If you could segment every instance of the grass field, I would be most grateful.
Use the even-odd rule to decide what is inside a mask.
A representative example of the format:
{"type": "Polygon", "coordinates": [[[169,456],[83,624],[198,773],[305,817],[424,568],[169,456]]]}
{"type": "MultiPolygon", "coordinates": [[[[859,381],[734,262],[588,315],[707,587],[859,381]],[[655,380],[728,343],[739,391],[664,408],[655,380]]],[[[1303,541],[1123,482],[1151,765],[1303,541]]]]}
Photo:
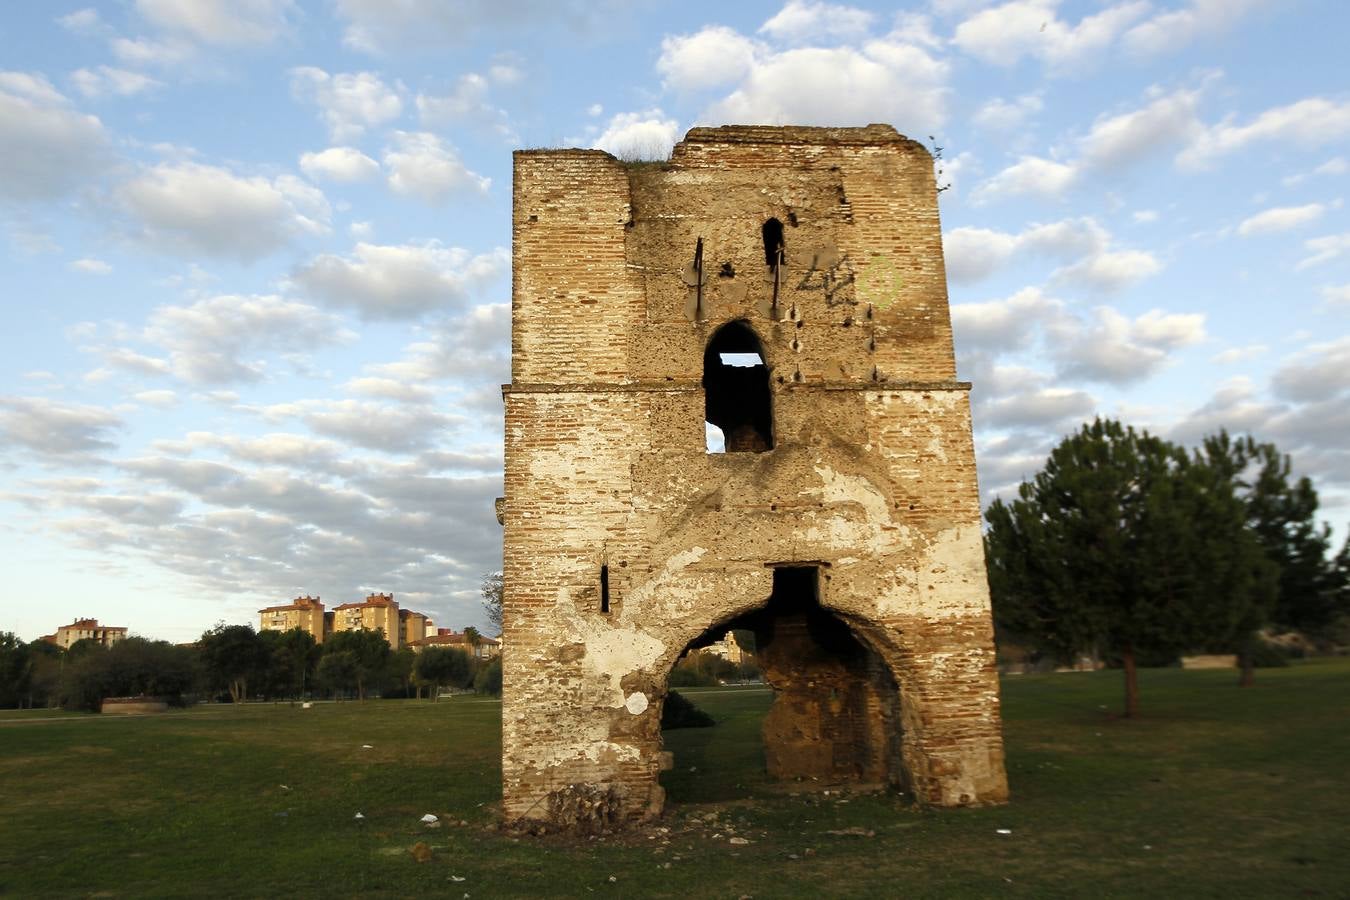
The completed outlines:
{"type": "Polygon", "coordinates": [[[665,777],[671,802],[664,820],[625,838],[579,842],[514,838],[491,829],[499,788],[499,704],[478,699],[321,704],[309,710],[283,705],[214,706],[143,718],[0,712],[0,895],[20,897],[349,896],[548,897],[1350,897],[1350,660],[1337,659],[1260,672],[1256,688],[1238,690],[1233,672],[1154,670],[1141,672],[1144,719],[1119,720],[1119,673],[1020,676],[1004,683],[1005,726],[1013,803],[1002,808],[934,811],[912,810],[891,794],[825,794],[821,785],[773,785],[760,771],[758,723],[771,698],[764,690],[687,691],[720,725],[667,734],[677,767],[665,777]],[[432,860],[419,865],[409,852],[417,840],[432,847],[432,860]],[[418,819],[428,811],[442,817],[443,827],[428,830],[418,819]]]}

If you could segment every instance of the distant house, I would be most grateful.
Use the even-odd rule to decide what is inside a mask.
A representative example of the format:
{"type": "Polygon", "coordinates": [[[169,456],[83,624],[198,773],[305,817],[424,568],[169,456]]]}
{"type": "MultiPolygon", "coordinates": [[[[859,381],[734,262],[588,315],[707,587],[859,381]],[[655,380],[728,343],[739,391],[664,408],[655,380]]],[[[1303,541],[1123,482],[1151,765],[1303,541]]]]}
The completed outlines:
{"type": "Polygon", "coordinates": [[[126,638],[128,629],[124,627],[100,626],[97,619],[77,619],[72,624],[59,627],[54,634],[43,636],[42,640],[56,645],[66,650],[73,644],[82,639],[93,639],[107,648],[126,638]]]}
{"type": "Polygon", "coordinates": [[[501,640],[479,635],[477,646],[470,646],[465,633],[446,629],[439,629],[437,634],[431,635],[416,641],[412,641],[407,644],[417,652],[429,647],[450,647],[464,650],[480,660],[489,660],[501,654],[501,640]]]}
{"type": "Polygon", "coordinates": [[[260,620],[260,631],[286,631],[299,628],[314,637],[316,643],[322,643],[326,633],[326,615],[319,597],[306,596],[298,597],[290,604],[270,607],[259,610],[260,620]]]}

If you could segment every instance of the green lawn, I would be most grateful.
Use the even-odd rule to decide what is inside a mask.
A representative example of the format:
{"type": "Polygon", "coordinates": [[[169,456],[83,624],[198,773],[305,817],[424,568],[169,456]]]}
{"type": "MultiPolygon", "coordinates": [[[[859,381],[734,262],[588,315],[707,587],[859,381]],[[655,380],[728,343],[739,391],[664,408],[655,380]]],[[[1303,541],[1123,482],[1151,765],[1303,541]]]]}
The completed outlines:
{"type": "Polygon", "coordinates": [[[742,897],[1346,897],[1350,891],[1350,660],[1336,659],[1259,672],[1257,687],[1239,691],[1234,672],[1150,670],[1141,673],[1144,719],[1119,720],[1119,673],[1019,676],[1003,684],[1012,804],[994,809],[923,811],[907,808],[893,795],[824,794],[822,785],[773,785],[760,772],[758,724],[771,696],[764,690],[685,692],[719,721],[718,727],[669,733],[677,767],[664,778],[671,800],[663,821],[620,840],[515,839],[491,829],[499,787],[499,704],[479,699],[321,704],[308,711],[286,705],[212,706],[139,719],[9,711],[0,716],[0,895],[17,897],[354,896],[742,897]],[[419,839],[432,846],[433,860],[419,865],[408,852],[419,839]],[[447,824],[429,831],[417,819],[431,811],[447,824]]]}

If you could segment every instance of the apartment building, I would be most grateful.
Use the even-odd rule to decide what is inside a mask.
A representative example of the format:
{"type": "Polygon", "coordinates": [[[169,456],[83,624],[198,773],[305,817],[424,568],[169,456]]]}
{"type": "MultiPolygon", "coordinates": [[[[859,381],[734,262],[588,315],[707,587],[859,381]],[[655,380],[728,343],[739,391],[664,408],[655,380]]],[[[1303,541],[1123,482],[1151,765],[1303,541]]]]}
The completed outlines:
{"type": "Polygon", "coordinates": [[[82,639],[93,639],[107,648],[127,637],[127,627],[101,626],[96,619],[78,619],[69,625],[59,627],[54,634],[43,636],[42,640],[55,644],[63,649],[67,649],[73,644],[82,639]]]}
{"type": "Polygon", "coordinates": [[[326,614],[320,598],[307,596],[296,597],[290,604],[269,607],[259,610],[260,622],[259,631],[288,631],[298,627],[314,637],[316,643],[322,643],[326,633],[326,614]]]}

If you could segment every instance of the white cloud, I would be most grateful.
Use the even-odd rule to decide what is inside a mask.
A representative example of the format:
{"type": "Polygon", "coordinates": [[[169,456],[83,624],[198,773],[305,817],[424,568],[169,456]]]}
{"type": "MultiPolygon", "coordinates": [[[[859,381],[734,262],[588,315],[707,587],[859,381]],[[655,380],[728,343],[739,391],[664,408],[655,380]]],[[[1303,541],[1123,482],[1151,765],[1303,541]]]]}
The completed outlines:
{"type": "Polygon", "coordinates": [[[1097,291],[1110,292],[1122,290],[1138,281],[1161,272],[1162,265],[1155,256],[1145,251],[1129,250],[1125,251],[1107,251],[1093,255],[1081,261],[1057,270],[1052,274],[1052,281],[1056,283],[1077,284],[1097,291]]]}
{"type": "Polygon", "coordinates": [[[218,167],[190,162],[160,164],[147,169],[115,190],[122,207],[138,222],[140,239],[162,250],[251,261],[278,251],[298,235],[327,233],[330,208],[321,191],[293,176],[283,175],[272,178],[238,175],[218,167]]]}
{"type": "Polygon", "coordinates": [[[1211,357],[1211,362],[1225,365],[1249,361],[1261,357],[1269,351],[1267,346],[1259,344],[1227,349],[1211,357]]]}
{"type": "Polygon", "coordinates": [[[294,0],[136,0],[135,5],[138,13],[150,23],[162,29],[179,34],[201,43],[225,45],[252,45],[270,43],[286,30],[288,15],[295,11],[294,0]]]}
{"type": "Polygon", "coordinates": [[[1276,396],[1290,401],[1303,402],[1331,400],[1350,388],[1350,337],[1342,337],[1332,341],[1313,344],[1301,350],[1295,357],[1281,365],[1272,375],[1271,384],[1276,396]]]}
{"type": "Polygon", "coordinates": [[[978,351],[1001,353],[1025,349],[1030,346],[1035,336],[1063,313],[1063,305],[1035,288],[1026,288],[1006,299],[986,302],[952,304],[951,309],[952,324],[958,349],[963,354],[978,351]]]}
{"type": "Polygon", "coordinates": [[[1031,195],[1057,200],[1078,180],[1080,173],[1076,166],[1025,154],[1015,163],[1007,167],[978,186],[972,193],[972,201],[978,204],[992,199],[1031,195]]]}
{"type": "MultiPolygon", "coordinates": [[[[441,126],[453,123],[466,123],[493,131],[507,141],[513,143],[518,141],[505,110],[489,102],[492,81],[511,83],[514,79],[508,78],[504,81],[500,74],[483,75],[476,73],[466,73],[458,79],[452,92],[444,95],[418,94],[415,102],[423,125],[441,126]]],[[[515,73],[510,67],[492,67],[493,74],[502,69],[515,73]]]]}
{"type": "Polygon", "coordinates": [[[407,403],[423,404],[431,402],[435,395],[431,390],[418,384],[391,378],[367,376],[348,380],[343,386],[349,393],[407,403]]]}
{"type": "Polygon", "coordinates": [[[1195,138],[1202,130],[1197,114],[1201,90],[1180,90],[1156,97],[1143,107],[1126,113],[1098,118],[1080,145],[1083,166],[1101,170],[1116,170],[1137,162],[1166,146],[1195,138]]]}
{"type": "Polygon", "coordinates": [[[765,55],[735,90],[709,108],[700,119],[711,124],[750,122],[772,124],[861,125],[879,121],[895,124],[902,133],[927,134],[945,122],[948,64],[919,46],[899,41],[873,40],[859,47],[801,48],[765,55]]]}
{"type": "Polygon", "coordinates": [[[510,254],[503,248],[479,256],[459,247],[444,247],[435,241],[420,245],[388,246],[358,243],[351,256],[345,258],[329,254],[321,255],[296,271],[293,280],[307,292],[334,306],[356,309],[366,319],[389,319],[412,318],[434,310],[460,306],[470,294],[498,281],[508,270],[510,254]]]}
{"type": "Polygon", "coordinates": [[[1292,174],[1282,179],[1282,184],[1287,187],[1294,187],[1312,178],[1322,176],[1336,176],[1345,174],[1350,171],[1350,160],[1344,157],[1333,157],[1310,171],[1292,174]]]}
{"type": "Polygon", "coordinates": [[[967,227],[950,230],[943,238],[949,278],[955,283],[975,281],[987,277],[1017,257],[1033,253],[1068,263],[1052,272],[1051,281],[1057,284],[1074,284],[1100,291],[1119,290],[1160,271],[1162,263],[1146,251],[1111,249],[1109,233],[1091,218],[1077,218],[1046,224],[1033,224],[1019,234],[967,227]]]}
{"type": "Polygon", "coordinates": [[[141,73],[102,65],[94,69],[81,68],[71,73],[70,79],[80,93],[89,98],[98,98],[111,95],[118,96],[132,96],[163,85],[163,83],[141,73]]]}
{"type": "Polygon", "coordinates": [[[394,192],[435,205],[444,204],[452,194],[463,192],[485,194],[491,185],[490,179],[468,169],[461,160],[456,149],[429,132],[409,132],[395,131],[392,136],[392,143],[383,153],[383,162],[389,170],[388,185],[394,192]]]}
{"type": "Polygon", "coordinates": [[[1183,8],[1160,12],[1130,29],[1123,37],[1123,44],[1129,52],[1145,56],[1178,51],[1197,39],[1217,34],[1233,26],[1250,12],[1271,5],[1270,0],[1191,0],[1183,8]]]}
{"type": "Polygon", "coordinates": [[[298,67],[290,71],[292,93],[298,101],[316,103],[334,141],[344,141],[359,137],[369,128],[380,126],[399,118],[403,111],[403,102],[397,90],[386,85],[377,73],[367,72],[330,74],[316,67],[298,67]]]}
{"type": "Polygon", "coordinates": [[[1316,147],[1350,135],[1350,101],[1335,101],[1322,98],[1308,98],[1288,105],[1267,110],[1245,125],[1235,124],[1231,118],[1219,124],[1205,128],[1177,157],[1177,164],[1188,171],[1208,168],[1220,157],[1239,151],[1254,143],[1269,141],[1305,148],[1316,147]]]}
{"type": "Polygon", "coordinates": [[[360,447],[393,453],[414,452],[432,447],[442,432],[457,420],[453,417],[420,407],[412,407],[357,400],[328,400],[281,404],[263,410],[264,416],[273,420],[295,416],[316,432],[360,447]]]}
{"type": "Polygon", "coordinates": [[[119,37],[113,39],[110,45],[114,55],[125,64],[142,67],[153,66],[168,68],[181,65],[197,58],[200,52],[198,47],[189,41],[179,38],[170,38],[159,40],[148,38],[131,38],[119,37]]]}
{"type": "Polygon", "coordinates": [[[373,177],[379,173],[379,163],[353,147],[332,147],[319,152],[307,152],[300,157],[299,164],[302,171],[312,179],[326,178],[335,181],[347,183],[362,181],[373,177]]]}
{"type": "Polygon", "coordinates": [[[948,279],[954,283],[973,282],[987,277],[1008,263],[1017,247],[1017,236],[994,230],[963,226],[943,233],[943,245],[948,279]]]}
{"type": "Polygon", "coordinates": [[[1132,213],[1132,219],[1135,223],[1142,224],[1149,224],[1157,221],[1159,217],[1158,211],[1153,210],[1138,210],[1132,213]]]}
{"type": "Polygon", "coordinates": [[[1198,106],[1204,87],[1163,93],[1151,90],[1144,106],[1122,113],[1099,116],[1085,135],[1072,143],[1073,155],[1065,154],[1063,159],[1049,159],[1027,154],[983,183],[973,192],[972,199],[977,203],[1003,197],[1032,196],[1057,200],[1087,176],[1096,173],[1114,174],[1172,146],[1183,145],[1201,139],[1206,130],[1198,117],[1198,106]]]}
{"type": "Polygon", "coordinates": [[[100,172],[106,163],[107,137],[99,118],[79,112],[41,75],[18,72],[0,72],[0,198],[6,197],[22,202],[54,198],[64,194],[86,179],[100,172]]]}
{"type": "Polygon", "coordinates": [[[478,305],[460,316],[438,322],[426,329],[423,337],[404,348],[402,360],[367,367],[372,376],[408,384],[420,384],[432,381],[449,380],[458,383],[477,378],[490,385],[498,385],[509,378],[510,330],[510,306],[504,303],[478,305]]]}
{"type": "Polygon", "coordinates": [[[1306,240],[1304,245],[1309,254],[1296,265],[1297,271],[1323,264],[1350,254],[1350,232],[1345,232],[1340,234],[1323,236],[1306,240]]]}
{"type": "Polygon", "coordinates": [[[64,457],[93,453],[114,448],[110,433],[124,425],[119,417],[106,409],[88,405],[59,403],[48,398],[0,396],[0,449],[6,445],[22,447],[41,456],[64,457]]]}
{"type": "Polygon", "coordinates": [[[178,404],[178,396],[174,391],[166,389],[139,391],[132,395],[133,399],[144,405],[162,409],[172,408],[178,404]]]}
{"type": "Polygon", "coordinates": [[[678,91],[698,91],[736,82],[748,74],[755,64],[756,42],[726,26],[709,26],[691,35],[670,36],[663,38],[656,68],[667,88],[678,91]]]}
{"type": "Polygon", "coordinates": [[[1043,102],[1039,94],[1026,94],[1009,101],[1002,98],[994,98],[983,105],[972,115],[972,123],[980,128],[992,131],[1012,131],[1022,127],[1034,116],[1043,109],[1043,102]]]}
{"type": "Polygon", "coordinates": [[[865,34],[869,19],[848,8],[813,2],[789,4],[773,32],[806,36],[792,24],[838,16],[836,25],[822,26],[819,36],[823,42],[848,36],[854,42],[835,46],[778,46],[717,25],[691,34],[665,37],[657,66],[666,88],[679,91],[717,90],[723,96],[713,100],[697,118],[703,124],[759,123],[845,126],[887,121],[908,134],[929,134],[945,122],[948,64],[934,53],[936,42],[923,21],[899,16],[897,27],[883,37],[870,38],[865,34]]]}
{"type": "Polygon", "coordinates": [[[59,17],[55,20],[61,27],[76,33],[88,33],[93,31],[99,26],[101,21],[98,11],[93,8],[84,8],[59,17]]]}
{"type": "Polygon", "coordinates": [[[1238,234],[1245,237],[1256,235],[1282,232],[1319,220],[1328,207],[1320,202],[1292,207],[1277,207],[1265,210],[1242,221],[1238,227],[1238,234]]]}
{"type": "Polygon", "coordinates": [[[1326,305],[1330,307],[1350,307],[1350,283],[1336,285],[1325,285],[1321,288],[1320,292],[1326,305]]]}
{"type": "Polygon", "coordinates": [[[660,109],[652,109],[644,112],[620,113],[612,117],[604,130],[592,141],[592,147],[603,149],[621,158],[644,159],[662,159],[668,157],[673,146],[679,136],[679,126],[676,120],[665,117],[660,109]]]}
{"type": "Polygon", "coordinates": [[[1049,428],[1067,422],[1077,422],[1086,418],[1095,410],[1097,403],[1093,396],[1083,391],[1066,388],[1038,388],[991,400],[982,406],[978,415],[980,426],[1049,428]]]}
{"type": "Polygon", "coordinates": [[[1154,309],[1132,321],[1109,306],[1094,310],[1095,322],[1065,317],[1051,323],[1047,333],[1051,353],[1057,360],[1062,377],[1121,384],[1141,381],[1153,375],[1167,364],[1173,351],[1203,341],[1206,336],[1203,314],[1168,314],[1154,309]]]}
{"type": "Polygon", "coordinates": [[[951,42],[966,53],[992,65],[1010,66],[1027,57],[1040,59],[1053,68],[1066,69],[1097,59],[1112,46],[1123,31],[1146,14],[1149,8],[1148,2],[1124,2],[1083,18],[1075,26],[1057,17],[1055,0],[1016,0],[996,7],[979,11],[958,25],[951,42]]]}
{"type": "Polygon", "coordinates": [[[198,385],[216,385],[238,381],[255,382],[264,378],[270,369],[266,354],[285,354],[297,348],[317,348],[350,341],[355,335],[343,328],[338,318],[306,304],[273,295],[221,295],[184,306],[164,306],[153,311],[139,337],[167,351],[169,369],[177,378],[198,385]]]}
{"type": "Polygon", "coordinates": [[[74,271],[95,275],[105,275],[111,273],[113,266],[102,260],[91,258],[82,258],[71,262],[68,267],[74,271]]]}
{"type": "Polygon", "coordinates": [[[781,41],[798,44],[831,39],[853,39],[864,35],[871,26],[874,16],[871,12],[852,7],[808,0],[790,0],[783,8],[760,27],[759,32],[781,41]]]}

